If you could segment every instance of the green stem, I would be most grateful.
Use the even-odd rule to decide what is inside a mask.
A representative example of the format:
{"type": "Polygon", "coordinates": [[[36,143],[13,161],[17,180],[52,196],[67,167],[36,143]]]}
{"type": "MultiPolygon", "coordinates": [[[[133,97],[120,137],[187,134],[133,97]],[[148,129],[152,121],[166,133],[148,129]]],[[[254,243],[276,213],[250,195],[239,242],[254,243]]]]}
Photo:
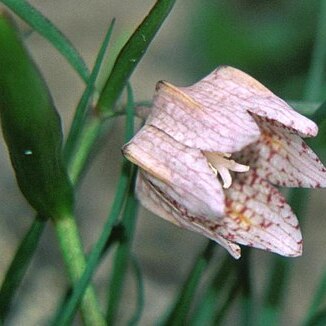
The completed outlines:
{"type": "Polygon", "coordinates": [[[124,160],[120,177],[111,211],[106,222],[103,227],[103,231],[97,241],[88,257],[86,268],[78,282],[74,287],[72,294],[66,304],[65,309],[61,310],[57,316],[55,316],[55,325],[67,324],[72,318],[79,302],[93,275],[100,259],[102,253],[105,248],[114,225],[119,217],[130,183],[130,177],[133,172],[133,169],[130,163],[124,160]]]}
{"type": "Polygon", "coordinates": [[[98,54],[91,74],[87,83],[87,85],[81,97],[77,107],[75,113],[69,132],[67,138],[64,149],[64,156],[68,166],[70,161],[75,151],[75,146],[78,145],[78,141],[83,130],[80,126],[84,126],[87,119],[89,113],[88,111],[92,96],[95,91],[95,83],[97,79],[106,53],[108,48],[113,30],[115,19],[113,19],[110,25],[101,47],[98,54]]]}
{"type": "MultiPolygon", "coordinates": [[[[58,239],[69,276],[74,285],[82,275],[86,265],[86,262],[81,243],[78,230],[73,215],[66,215],[57,217],[53,219],[58,239]]],[[[83,298],[81,304],[82,317],[86,325],[92,326],[96,325],[106,325],[105,321],[100,311],[98,302],[93,288],[89,286],[86,290],[83,298]]]]}
{"type": "Polygon", "coordinates": [[[68,172],[72,183],[77,185],[78,180],[80,180],[81,175],[85,168],[90,153],[93,149],[95,143],[98,139],[103,130],[103,121],[93,116],[93,119],[89,120],[79,140],[79,145],[78,149],[74,154],[68,168],[68,172]]]}

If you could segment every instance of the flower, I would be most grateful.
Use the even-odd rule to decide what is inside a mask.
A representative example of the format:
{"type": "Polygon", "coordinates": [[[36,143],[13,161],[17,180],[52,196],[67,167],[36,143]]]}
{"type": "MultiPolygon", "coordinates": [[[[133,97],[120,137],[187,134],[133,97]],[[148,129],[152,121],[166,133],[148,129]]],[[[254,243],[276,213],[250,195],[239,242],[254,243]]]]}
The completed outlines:
{"type": "Polygon", "coordinates": [[[319,130],[314,122],[297,113],[282,100],[253,78],[238,69],[223,66],[218,68],[202,80],[190,87],[176,87],[166,82],[158,82],[152,108],[145,124],[132,140],[123,147],[123,154],[140,168],[137,181],[136,192],[143,206],[159,216],[177,225],[200,233],[222,245],[236,258],[240,258],[240,244],[267,250],[286,256],[299,256],[302,252],[302,237],[298,221],[296,217],[282,195],[275,186],[298,187],[326,187],[326,169],[312,150],[300,138],[315,136],[319,130]]]}

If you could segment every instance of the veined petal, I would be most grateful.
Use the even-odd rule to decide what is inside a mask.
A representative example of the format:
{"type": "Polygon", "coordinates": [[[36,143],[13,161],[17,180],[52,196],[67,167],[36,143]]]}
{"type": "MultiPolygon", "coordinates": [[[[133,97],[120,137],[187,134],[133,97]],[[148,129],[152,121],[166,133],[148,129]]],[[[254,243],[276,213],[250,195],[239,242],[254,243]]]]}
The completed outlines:
{"type": "Polygon", "coordinates": [[[297,219],[290,207],[286,202],[281,193],[266,181],[257,176],[253,170],[240,177],[233,183],[231,188],[226,191],[226,216],[220,221],[224,226],[217,230],[224,237],[230,241],[274,252],[284,256],[298,256],[302,254],[302,237],[297,219]]]}
{"type": "Polygon", "coordinates": [[[143,174],[141,169],[137,173],[136,188],[136,194],[142,205],[147,209],[153,213],[166,220],[180,227],[180,223],[174,218],[173,213],[173,209],[170,203],[157,191],[155,191],[154,185],[151,185],[149,181],[147,181],[143,174]]]}
{"type": "Polygon", "coordinates": [[[141,170],[137,177],[136,190],[137,196],[144,207],[160,217],[176,225],[192,231],[200,233],[216,242],[225,248],[236,259],[240,258],[240,253],[241,251],[239,246],[227,240],[220,236],[215,231],[218,226],[217,222],[203,218],[189,216],[185,208],[175,205],[176,203],[157,187],[148,180],[141,170]]]}
{"type": "MultiPolygon", "coordinates": [[[[253,151],[257,151],[258,155],[246,155],[253,158],[252,163],[248,163],[253,167],[256,167],[258,175],[276,185],[290,187],[306,187],[311,188],[322,187],[326,187],[326,169],[317,156],[299,136],[292,134],[280,124],[275,122],[271,122],[260,117],[258,120],[262,133],[260,140],[255,144],[248,147],[253,151]]],[[[248,149],[245,149],[244,153],[248,152],[248,149]]]]}
{"type": "Polygon", "coordinates": [[[186,208],[190,215],[202,215],[208,218],[215,218],[224,214],[224,195],[220,184],[213,172],[209,167],[208,162],[200,150],[190,148],[176,141],[164,132],[152,126],[145,125],[128,144],[123,147],[123,154],[131,161],[143,169],[146,176],[155,186],[157,186],[177,203],[186,208]]]}
{"type": "Polygon", "coordinates": [[[235,68],[227,66],[221,66],[206,77],[192,86],[185,89],[187,94],[195,99],[198,98],[207,98],[207,102],[215,99],[216,103],[222,103],[227,107],[231,107],[234,112],[245,110],[259,116],[267,118],[279,122],[302,136],[316,136],[318,129],[317,125],[312,121],[293,110],[289,105],[252,77],[245,73],[235,68]]]}
{"type": "Polygon", "coordinates": [[[245,146],[257,140],[260,134],[259,129],[251,115],[244,110],[233,110],[220,96],[210,97],[209,93],[204,91],[199,94],[194,93],[190,95],[185,92],[188,88],[178,88],[165,82],[159,82],[157,86],[157,92],[154,98],[152,111],[146,123],[161,129],[176,140],[190,147],[213,152],[227,152],[231,153],[240,150],[245,146]]]}

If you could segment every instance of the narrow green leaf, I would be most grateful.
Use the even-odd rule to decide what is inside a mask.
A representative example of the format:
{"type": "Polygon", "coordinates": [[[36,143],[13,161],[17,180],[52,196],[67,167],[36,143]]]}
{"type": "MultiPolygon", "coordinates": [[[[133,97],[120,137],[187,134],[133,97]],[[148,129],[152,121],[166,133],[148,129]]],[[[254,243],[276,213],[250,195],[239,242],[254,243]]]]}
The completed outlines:
{"type": "Polygon", "coordinates": [[[114,26],[115,20],[113,19],[109,27],[101,47],[99,51],[92,71],[86,87],[78,104],[69,133],[67,139],[64,150],[65,158],[66,162],[69,162],[72,158],[74,151],[76,145],[83,130],[82,126],[84,125],[87,116],[87,112],[89,104],[95,88],[95,82],[97,78],[109,45],[114,26]]]}
{"type": "Polygon", "coordinates": [[[5,319],[8,313],[15,294],[24,276],[34,252],[37,247],[44,228],[46,223],[44,219],[35,218],[30,228],[24,237],[17,250],[15,254],[14,258],[9,267],[7,271],[3,282],[0,291],[0,321],[5,322],[5,319]]]}
{"type": "Polygon", "coordinates": [[[228,292],[224,297],[224,302],[220,305],[218,310],[216,312],[216,316],[215,316],[213,324],[214,326],[223,325],[223,320],[225,317],[232,304],[240,292],[241,288],[241,283],[239,282],[235,282],[230,288],[228,292]]]}
{"type": "Polygon", "coordinates": [[[67,60],[84,81],[87,82],[89,73],[85,63],[77,51],[71,43],[56,26],[52,23],[45,17],[34,7],[25,0],[0,0],[3,3],[8,7],[18,16],[22,19],[36,31],[52,44],[67,60]]]}
{"type": "Polygon", "coordinates": [[[149,45],[162,24],[171,10],[176,0],[158,0],[148,15],[137,28],[120,52],[116,60],[113,68],[100,96],[97,106],[97,110],[103,114],[104,116],[112,111],[115,104],[133,71],[146,51],[149,45]]]}
{"type": "MultiPolygon", "coordinates": [[[[109,283],[108,305],[106,319],[108,325],[114,324],[116,317],[122,292],[124,280],[126,275],[131,246],[136,222],[138,203],[135,197],[134,191],[135,181],[135,176],[131,183],[123,215],[121,222],[125,231],[125,236],[119,244],[115,255],[111,280],[109,283]]],[[[134,133],[134,103],[132,89],[128,83],[128,98],[126,110],[126,129],[125,138],[129,140],[134,133]]]]}
{"type": "Polygon", "coordinates": [[[132,256],[131,263],[132,261],[132,266],[134,270],[134,273],[137,286],[137,303],[135,311],[133,315],[128,323],[129,326],[136,326],[141,318],[143,310],[144,310],[144,287],[142,275],[138,262],[135,256],[132,256]]]}
{"type": "Polygon", "coordinates": [[[199,285],[200,280],[206,269],[213,255],[213,253],[216,243],[212,241],[209,241],[203,252],[199,254],[194,263],[187,278],[180,291],[170,312],[163,325],[184,325],[192,303],[194,298],[195,293],[199,285]]]}
{"type": "Polygon", "coordinates": [[[229,282],[231,277],[235,275],[233,265],[231,259],[228,254],[227,254],[219,265],[214,277],[211,282],[207,283],[206,290],[204,294],[197,305],[190,319],[190,324],[193,326],[212,325],[217,310],[219,305],[222,301],[222,292],[229,282]]]}
{"type": "Polygon", "coordinates": [[[265,294],[263,311],[261,316],[260,325],[278,325],[279,323],[280,312],[286,292],[289,276],[289,266],[287,258],[281,257],[275,257],[272,262],[271,274],[269,278],[269,282],[268,287],[265,294]]]}
{"type": "Polygon", "coordinates": [[[323,309],[317,313],[309,320],[305,323],[302,325],[307,326],[325,326],[326,322],[326,309],[323,309]]]}
{"type": "Polygon", "coordinates": [[[109,283],[109,287],[108,304],[106,320],[108,325],[112,325],[115,323],[123,289],[124,281],[125,281],[128,263],[130,256],[130,252],[136,221],[138,203],[134,195],[135,177],[130,188],[131,189],[127,197],[127,201],[126,203],[122,220],[122,223],[125,229],[125,234],[123,239],[118,245],[115,256],[113,262],[113,269],[111,279],[109,283]]]}

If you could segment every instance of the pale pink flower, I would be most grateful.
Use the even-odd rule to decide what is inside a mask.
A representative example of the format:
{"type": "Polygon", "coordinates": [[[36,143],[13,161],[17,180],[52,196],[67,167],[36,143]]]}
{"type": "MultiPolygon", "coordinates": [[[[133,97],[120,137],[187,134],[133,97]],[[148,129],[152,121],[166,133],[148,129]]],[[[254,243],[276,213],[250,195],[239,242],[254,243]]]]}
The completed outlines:
{"type": "Polygon", "coordinates": [[[284,102],[252,77],[232,67],[220,67],[202,80],[190,87],[176,87],[165,82],[158,82],[151,112],[145,125],[128,144],[123,147],[123,155],[140,167],[136,189],[139,199],[145,207],[159,216],[177,225],[200,233],[222,245],[236,258],[240,258],[240,244],[275,252],[285,256],[299,256],[302,252],[302,237],[297,219],[282,195],[273,185],[291,187],[326,187],[326,169],[315,154],[303,141],[301,137],[316,136],[318,127],[310,120],[296,112],[284,102]]]}

